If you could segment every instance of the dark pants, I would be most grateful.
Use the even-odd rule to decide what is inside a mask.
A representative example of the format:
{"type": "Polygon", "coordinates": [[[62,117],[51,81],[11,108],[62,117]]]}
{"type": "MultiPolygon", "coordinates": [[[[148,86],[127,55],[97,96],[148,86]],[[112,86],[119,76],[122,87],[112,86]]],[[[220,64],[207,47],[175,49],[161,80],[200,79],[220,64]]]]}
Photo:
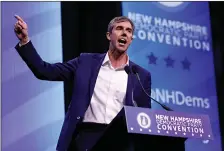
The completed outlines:
{"type": "Polygon", "coordinates": [[[86,151],[92,148],[101,136],[106,128],[107,126],[106,124],[90,123],[84,122],[78,125],[73,136],[73,138],[69,148],[68,151],[86,151]]]}
{"type": "MultiPolygon", "coordinates": [[[[78,125],[77,126],[75,133],[74,133],[72,141],[68,150],[69,151],[87,151],[91,149],[96,143],[100,138],[106,129],[107,126],[109,126],[105,124],[91,123],[90,123],[85,122],[78,125]]],[[[116,151],[139,151],[141,150],[136,150],[132,143],[131,143],[124,148],[116,151]]],[[[111,138],[112,140],[117,138],[111,138]]],[[[119,135],[118,136],[119,138],[119,135]]]]}

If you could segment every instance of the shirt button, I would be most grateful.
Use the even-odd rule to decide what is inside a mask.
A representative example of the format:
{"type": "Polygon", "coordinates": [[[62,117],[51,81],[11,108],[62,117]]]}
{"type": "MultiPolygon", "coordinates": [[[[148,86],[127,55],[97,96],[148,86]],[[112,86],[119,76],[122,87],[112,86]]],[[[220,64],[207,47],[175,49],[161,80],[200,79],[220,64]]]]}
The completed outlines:
{"type": "Polygon", "coordinates": [[[80,117],[80,116],[78,116],[77,118],[79,121],[80,117]]]}

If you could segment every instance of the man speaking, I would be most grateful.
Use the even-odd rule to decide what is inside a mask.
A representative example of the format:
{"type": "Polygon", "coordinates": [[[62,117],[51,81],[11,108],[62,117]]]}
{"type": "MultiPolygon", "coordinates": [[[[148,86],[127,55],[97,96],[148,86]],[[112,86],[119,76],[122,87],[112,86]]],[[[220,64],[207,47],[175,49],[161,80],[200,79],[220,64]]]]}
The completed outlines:
{"type": "Polygon", "coordinates": [[[150,98],[145,94],[136,78],[130,69],[134,66],[139,75],[144,88],[149,95],[151,94],[151,76],[149,72],[129,60],[127,53],[127,50],[133,39],[134,25],[130,19],[124,16],[116,17],[110,21],[106,35],[109,42],[109,48],[107,52],[103,54],[89,53],[83,53],[78,57],[64,63],[57,63],[51,64],[42,60],[42,59],[38,54],[28,35],[28,26],[22,18],[16,15],[15,17],[17,20],[14,30],[19,42],[15,47],[21,57],[36,77],[41,80],[58,81],[72,81],[74,82],[72,99],[65,117],[57,146],[57,151],[65,151],[69,150],[76,151],[85,151],[92,148],[107,126],[125,105],[151,108],[150,98]],[[128,67],[129,70],[124,70],[128,67]]]}

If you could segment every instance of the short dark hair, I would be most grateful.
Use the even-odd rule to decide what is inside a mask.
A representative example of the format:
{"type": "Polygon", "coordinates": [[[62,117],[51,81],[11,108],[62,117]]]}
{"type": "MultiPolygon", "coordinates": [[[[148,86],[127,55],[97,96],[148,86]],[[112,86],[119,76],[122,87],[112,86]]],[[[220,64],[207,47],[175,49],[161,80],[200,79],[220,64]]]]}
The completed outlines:
{"type": "Polygon", "coordinates": [[[112,19],[108,25],[108,27],[107,31],[111,33],[113,29],[115,23],[123,22],[126,21],[130,22],[131,25],[133,29],[133,33],[135,28],[133,21],[132,23],[132,20],[125,16],[118,16],[120,17],[116,17],[112,19]]]}

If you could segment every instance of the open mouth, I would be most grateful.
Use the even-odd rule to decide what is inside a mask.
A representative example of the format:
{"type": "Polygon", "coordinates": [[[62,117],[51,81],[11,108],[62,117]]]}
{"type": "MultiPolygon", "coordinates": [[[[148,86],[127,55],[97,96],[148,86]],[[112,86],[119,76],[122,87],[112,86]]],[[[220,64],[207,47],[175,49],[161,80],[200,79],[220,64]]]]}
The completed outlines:
{"type": "Polygon", "coordinates": [[[126,39],[122,38],[118,40],[119,44],[121,45],[125,45],[127,43],[126,39]]]}

